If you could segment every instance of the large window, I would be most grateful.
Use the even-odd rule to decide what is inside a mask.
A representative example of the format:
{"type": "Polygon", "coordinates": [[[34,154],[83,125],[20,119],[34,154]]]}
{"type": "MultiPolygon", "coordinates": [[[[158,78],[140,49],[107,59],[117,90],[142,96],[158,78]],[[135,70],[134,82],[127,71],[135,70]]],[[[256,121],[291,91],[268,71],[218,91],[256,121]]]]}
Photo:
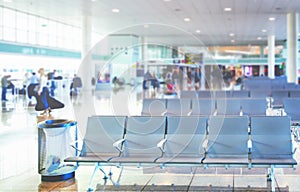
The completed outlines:
{"type": "Polygon", "coordinates": [[[15,29],[16,23],[16,12],[12,10],[8,9],[3,9],[3,39],[6,40],[11,41],[15,41],[16,39],[16,27],[15,29]]]}
{"type": "Polygon", "coordinates": [[[16,11],[11,9],[0,7],[0,40],[9,41],[20,43],[30,44],[44,46],[68,49],[75,50],[81,50],[81,28],[72,26],[45,18],[22,12],[16,11]]]}
{"type": "Polygon", "coordinates": [[[0,39],[3,39],[3,9],[4,8],[0,7],[0,39]]]}

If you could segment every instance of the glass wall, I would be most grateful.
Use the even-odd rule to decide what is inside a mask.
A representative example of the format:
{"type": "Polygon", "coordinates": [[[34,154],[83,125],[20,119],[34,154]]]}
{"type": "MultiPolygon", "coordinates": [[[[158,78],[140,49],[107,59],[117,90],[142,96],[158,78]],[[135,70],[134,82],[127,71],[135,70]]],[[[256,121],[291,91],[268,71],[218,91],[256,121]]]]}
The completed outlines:
{"type": "Polygon", "coordinates": [[[10,9],[2,7],[0,7],[0,40],[2,40],[17,43],[28,44],[42,46],[67,49],[74,50],[81,50],[81,28],[74,26],[69,25],[48,19],[27,13],[25,13],[10,9]]]}

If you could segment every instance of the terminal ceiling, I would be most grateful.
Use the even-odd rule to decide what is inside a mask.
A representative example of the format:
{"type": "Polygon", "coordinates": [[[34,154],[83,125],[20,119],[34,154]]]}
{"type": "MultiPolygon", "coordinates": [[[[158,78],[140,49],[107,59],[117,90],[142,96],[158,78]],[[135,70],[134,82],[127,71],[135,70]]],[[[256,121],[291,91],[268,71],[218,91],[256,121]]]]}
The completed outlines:
{"type": "Polygon", "coordinates": [[[267,36],[274,33],[277,42],[286,40],[287,28],[287,13],[300,11],[300,0],[1,0],[0,5],[25,12],[80,27],[82,27],[82,20],[83,16],[87,16],[91,18],[93,29],[96,32],[104,36],[110,34],[131,34],[147,37],[148,42],[153,43],[167,44],[172,46],[185,45],[189,46],[202,45],[208,46],[229,45],[252,45],[267,44],[267,36]],[[119,9],[118,13],[112,12],[112,9],[119,9]],[[231,8],[231,11],[225,11],[224,8],[231,8]],[[273,21],[269,20],[270,16],[276,19],[273,21]],[[189,18],[191,21],[184,21],[184,18],[189,18]]]}

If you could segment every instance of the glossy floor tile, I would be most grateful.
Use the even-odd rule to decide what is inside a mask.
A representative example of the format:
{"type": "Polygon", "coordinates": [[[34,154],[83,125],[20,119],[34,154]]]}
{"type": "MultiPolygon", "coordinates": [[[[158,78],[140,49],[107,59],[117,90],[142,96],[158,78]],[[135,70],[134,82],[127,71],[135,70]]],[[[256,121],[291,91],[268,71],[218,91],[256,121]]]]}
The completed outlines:
{"type": "MultiPolygon", "coordinates": [[[[64,102],[65,106],[64,109],[54,110],[50,116],[40,116],[40,112],[36,112],[33,106],[28,105],[29,101],[26,97],[20,96],[8,96],[9,101],[2,104],[0,127],[0,191],[24,192],[39,191],[87,191],[89,184],[90,178],[94,169],[93,165],[82,165],[77,169],[75,178],[61,182],[42,182],[40,174],[38,172],[38,132],[37,123],[46,119],[65,119],[76,120],[78,124],[79,138],[83,137],[88,117],[92,115],[139,115],[142,107],[142,100],[145,94],[139,89],[128,87],[122,90],[87,92],[82,92],[79,97],[70,98],[68,92],[57,94],[57,99],[64,102]]],[[[247,191],[270,191],[270,185],[266,179],[267,170],[263,169],[215,168],[204,169],[203,167],[166,167],[164,170],[159,167],[147,167],[143,168],[131,167],[125,167],[121,168],[113,167],[104,167],[107,172],[111,170],[113,174],[109,179],[105,181],[102,173],[98,171],[92,185],[93,191],[238,191],[242,190],[247,191]]],[[[300,191],[300,166],[298,165],[296,169],[275,169],[276,186],[280,188],[280,191],[300,191]]],[[[296,152],[296,160],[300,163],[300,150],[296,152]]],[[[160,97],[159,93],[155,96],[160,97]]]]}

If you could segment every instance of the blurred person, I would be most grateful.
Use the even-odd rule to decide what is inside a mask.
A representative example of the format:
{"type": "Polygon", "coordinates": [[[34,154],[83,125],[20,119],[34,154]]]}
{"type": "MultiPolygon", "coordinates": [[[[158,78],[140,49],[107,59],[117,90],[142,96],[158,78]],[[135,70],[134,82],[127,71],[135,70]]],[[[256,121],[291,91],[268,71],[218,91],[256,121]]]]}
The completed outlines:
{"type": "Polygon", "coordinates": [[[75,74],[74,73],[74,77],[71,84],[70,89],[70,96],[73,96],[78,95],[79,91],[82,87],[82,81],[80,77],[79,77],[75,74]]]}
{"type": "Polygon", "coordinates": [[[50,80],[50,94],[52,97],[55,96],[55,88],[56,90],[55,77],[56,71],[54,68],[53,72],[48,73],[48,80],[50,80]]]}
{"type": "Polygon", "coordinates": [[[8,79],[9,78],[12,76],[8,75],[4,75],[1,80],[2,94],[1,98],[3,102],[4,101],[8,101],[6,97],[7,89],[9,84],[8,79]]]}
{"type": "MultiPolygon", "coordinates": [[[[51,112],[51,107],[50,109],[49,104],[47,98],[49,95],[49,91],[47,85],[47,78],[45,74],[44,68],[40,68],[38,71],[39,75],[39,84],[38,95],[42,103],[42,109],[44,110],[43,113],[40,114],[43,115],[51,112]]],[[[37,105],[36,108],[37,110],[37,105]]]]}
{"type": "Polygon", "coordinates": [[[39,87],[37,92],[35,92],[34,96],[36,97],[37,103],[35,106],[35,110],[38,111],[44,111],[40,114],[42,115],[51,114],[49,113],[53,110],[51,109],[56,109],[63,108],[64,106],[64,104],[57,100],[53,98],[49,95],[48,82],[48,80],[45,74],[44,68],[40,68],[38,72],[40,74],[39,83],[39,87]]]}
{"type": "Polygon", "coordinates": [[[39,84],[39,77],[35,74],[37,73],[33,72],[32,73],[31,77],[29,77],[29,86],[27,88],[28,98],[31,99],[34,94],[34,90],[39,84]]]}

